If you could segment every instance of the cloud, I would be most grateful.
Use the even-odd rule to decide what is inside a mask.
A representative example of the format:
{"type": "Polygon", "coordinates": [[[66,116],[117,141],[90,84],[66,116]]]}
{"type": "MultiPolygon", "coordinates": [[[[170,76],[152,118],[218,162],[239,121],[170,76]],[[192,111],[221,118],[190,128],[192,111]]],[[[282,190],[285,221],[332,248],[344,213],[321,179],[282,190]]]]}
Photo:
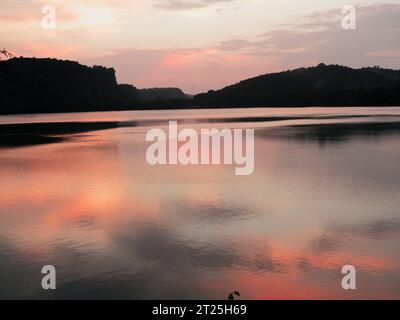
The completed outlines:
{"type": "Polygon", "coordinates": [[[388,50],[374,51],[368,53],[369,56],[380,57],[400,57],[400,49],[386,49],[388,50]]]}
{"type": "Polygon", "coordinates": [[[0,21],[11,21],[16,20],[20,21],[22,20],[33,19],[37,13],[33,9],[32,11],[32,7],[38,6],[35,0],[28,0],[24,2],[20,1],[5,0],[0,2],[0,21]]]}
{"type": "MultiPolygon", "coordinates": [[[[212,89],[217,89],[244,79],[262,74],[317,64],[321,62],[359,67],[378,65],[391,68],[399,68],[398,54],[400,50],[400,22],[398,18],[400,13],[400,5],[377,5],[365,7],[357,7],[358,17],[357,31],[344,31],[341,26],[341,10],[333,10],[314,13],[302,18],[298,24],[279,29],[273,29],[256,36],[254,40],[238,38],[228,39],[207,47],[170,49],[130,49],[117,51],[113,54],[85,61],[94,64],[105,64],[116,68],[118,81],[131,83],[140,87],[163,86],[177,86],[189,93],[203,92],[212,89]]],[[[206,4],[213,2],[202,1],[206,4]]]]}
{"type": "Polygon", "coordinates": [[[181,10],[194,9],[207,7],[213,4],[227,2],[231,2],[235,0],[155,0],[155,6],[158,8],[169,10],[181,10]]]}
{"type": "Polygon", "coordinates": [[[261,70],[273,70],[274,59],[269,59],[254,57],[247,55],[243,55],[239,52],[225,52],[212,47],[206,47],[202,48],[164,49],[133,49],[117,51],[111,54],[106,56],[81,60],[81,62],[91,65],[96,64],[115,67],[117,74],[117,78],[120,83],[131,83],[140,88],[151,87],[179,87],[188,93],[194,93],[203,92],[211,89],[220,88],[234,81],[250,77],[259,74],[261,70]]]}
{"type": "MultiPolygon", "coordinates": [[[[28,0],[24,1],[18,0],[2,0],[0,3],[0,23],[25,23],[33,21],[38,23],[38,26],[43,16],[44,16],[41,12],[42,7],[47,4],[43,1],[39,0],[28,0]]],[[[65,7],[61,6],[56,6],[57,19],[59,23],[60,22],[72,21],[76,19],[76,15],[68,11],[65,7]]]]}
{"type": "MultiPolygon", "coordinates": [[[[76,21],[68,24],[62,23],[56,31],[45,33],[41,30],[30,38],[18,41],[11,38],[3,44],[17,55],[23,54],[40,57],[52,55],[57,58],[74,59],[87,64],[102,64],[116,68],[118,82],[131,83],[137,87],[177,86],[189,93],[196,93],[219,88],[253,76],[295,68],[315,65],[321,62],[359,67],[379,65],[390,68],[399,68],[400,40],[400,5],[390,4],[357,7],[357,29],[353,31],[343,30],[341,26],[342,13],[340,8],[316,12],[298,18],[295,23],[278,27],[246,37],[235,36],[235,29],[232,29],[232,37],[219,39],[211,44],[206,42],[198,47],[191,45],[185,46],[184,41],[180,41],[178,35],[169,42],[164,43],[149,39],[159,35],[150,28],[150,36],[145,32],[136,32],[133,39],[127,38],[130,29],[118,19],[122,7],[126,13],[129,8],[118,4],[118,9],[99,6],[97,12],[103,19],[100,25],[88,25],[84,11],[74,11],[70,4],[64,11],[76,14],[80,12],[76,21]]],[[[236,0],[158,0],[153,2],[153,6],[167,10],[183,10],[232,3],[236,0]]],[[[91,7],[87,5],[87,13],[94,14],[91,7]]],[[[157,12],[162,17],[169,16],[164,12],[157,12]]],[[[27,33],[32,32],[32,28],[26,28],[27,33]]],[[[166,27],[165,35],[171,31],[166,27]]],[[[103,0],[104,5],[111,2],[103,0]]],[[[4,0],[11,5],[10,0],[4,0]]],[[[96,17],[95,22],[101,22],[96,17]]]]}
{"type": "Polygon", "coordinates": [[[285,65],[307,65],[321,62],[342,64],[357,67],[369,65],[380,65],[388,67],[396,67],[395,59],[399,57],[400,47],[400,18],[400,5],[391,4],[364,6],[357,6],[357,29],[353,31],[342,30],[341,23],[342,16],[340,10],[331,10],[323,12],[316,12],[305,17],[303,22],[286,29],[279,29],[271,30],[261,34],[260,39],[255,41],[249,41],[242,39],[236,39],[222,42],[217,48],[221,50],[240,52],[247,55],[262,56],[268,57],[273,56],[277,58],[285,65]]]}

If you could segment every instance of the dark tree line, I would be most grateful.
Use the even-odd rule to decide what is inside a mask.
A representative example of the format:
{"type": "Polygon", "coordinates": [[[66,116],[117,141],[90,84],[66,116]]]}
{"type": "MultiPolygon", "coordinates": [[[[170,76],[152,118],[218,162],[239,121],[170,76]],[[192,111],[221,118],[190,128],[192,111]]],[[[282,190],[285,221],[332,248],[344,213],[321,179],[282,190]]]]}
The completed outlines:
{"type": "Polygon", "coordinates": [[[299,69],[277,73],[264,75],[242,81],[236,84],[217,91],[212,91],[194,96],[194,103],[199,106],[236,107],[267,106],[274,107],[321,106],[374,106],[395,105],[400,106],[400,71],[374,67],[355,69],[337,65],[329,65],[321,64],[315,67],[299,69]]]}
{"type": "MultiPolygon", "coordinates": [[[[156,105],[165,105],[179,99],[184,100],[188,98],[179,88],[166,88],[138,89],[131,85],[117,83],[114,69],[100,66],[88,67],[73,61],[67,61],[47,58],[43,59],[21,57],[0,61],[0,114],[71,112],[86,111],[119,110],[146,108],[156,105]]],[[[0,53],[8,58],[13,56],[4,49],[0,53]]]]}
{"type": "Polygon", "coordinates": [[[138,93],[135,87],[128,85],[121,86],[117,84],[114,69],[99,66],[89,67],[81,65],[77,62],[52,59],[18,58],[13,58],[0,62],[0,113],[22,113],[55,112],[106,110],[119,106],[123,108],[137,99],[138,93]]]}
{"type": "MultiPolygon", "coordinates": [[[[131,85],[117,83],[114,69],[100,66],[87,67],[76,62],[53,59],[17,58],[0,61],[0,114],[54,112],[65,112],[142,109],[168,109],[201,107],[212,108],[255,107],[343,106],[400,106],[400,70],[382,69],[378,67],[355,69],[342,66],[321,64],[314,67],[263,75],[245,80],[217,91],[211,91],[189,98],[178,88],[138,89],[131,85]]],[[[10,58],[10,53],[3,48],[0,55],[10,58]]]]}

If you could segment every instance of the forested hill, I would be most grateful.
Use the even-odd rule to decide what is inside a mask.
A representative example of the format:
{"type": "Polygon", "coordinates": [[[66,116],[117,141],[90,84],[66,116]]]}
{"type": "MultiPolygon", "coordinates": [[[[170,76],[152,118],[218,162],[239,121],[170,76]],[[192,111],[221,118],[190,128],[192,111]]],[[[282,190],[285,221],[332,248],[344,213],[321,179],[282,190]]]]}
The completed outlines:
{"type": "Polygon", "coordinates": [[[181,89],[177,88],[149,88],[147,89],[139,89],[139,94],[141,102],[142,101],[158,101],[167,100],[186,99],[190,99],[190,96],[186,95],[181,89]]]}
{"type": "Polygon", "coordinates": [[[138,93],[136,88],[130,85],[117,85],[114,69],[99,66],[87,67],[76,62],[53,59],[19,58],[15,58],[0,62],[0,113],[26,113],[49,112],[104,110],[121,106],[126,106],[138,99],[138,93]]]}
{"type": "Polygon", "coordinates": [[[14,58],[0,62],[0,114],[91,111],[104,110],[154,109],[238,107],[343,106],[400,106],[400,70],[383,69],[376,67],[370,68],[354,69],[342,66],[321,64],[314,67],[264,75],[245,80],[220,90],[197,95],[192,98],[177,88],[138,89],[131,85],[117,83],[114,69],[100,66],[87,67],[76,62],[53,59],[14,58]]]}
{"type": "Polygon", "coordinates": [[[183,101],[189,98],[178,88],[162,88],[138,89],[128,84],[117,84],[115,73],[115,69],[98,66],[88,67],[73,61],[67,61],[54,59],[22,58],[14,58],[4,61],[0,61],[0,114],[34,113],[49,112],[63,112],[109,110],[120,110],[144,108],[148,108],[178,99],[183,101]]]}
{"type": "Polygon", "coordinates": [[[245,80],[217,91],[212,91],[194,96],[194,103],[198,106],[231,107],[270,106],[274,107],[285,106],[378,106],[395,105],[400,106],[400,70],[383,69],[378,67],[357,69],[342,66],[321,64],[315,67],[303,68],[284,72],[268,74],[245,80]]]}

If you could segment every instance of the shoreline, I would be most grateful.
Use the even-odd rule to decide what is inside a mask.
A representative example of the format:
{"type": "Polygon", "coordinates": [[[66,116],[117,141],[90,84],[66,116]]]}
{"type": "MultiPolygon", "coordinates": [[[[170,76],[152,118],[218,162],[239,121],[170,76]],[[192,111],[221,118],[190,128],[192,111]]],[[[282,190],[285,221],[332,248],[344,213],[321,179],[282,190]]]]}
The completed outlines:
{"type": "Polygon", "coordinates": [[[76,111],[75,110],[67,111],[48,112],[26,113],[0,113],[0,118],[4,116],[30,116],[45,115],[64,114],[87,113],[110,112],[119,112],[142,111],[171,111],[194,110],[225,110],[229,109],[233,110],[248,109],[304,109],[319,108],[323,109],[342,108],[398,108],[400,109],[400,105],[378,105],[370,106],[366,105],[358,106],[321,106],[315,105],[317,106],[248,106],[234,107],[230,106],[224,107],[214,107],[210,106],[204,107],[182,107],[170,108],[166,107],[154,108],[146,108],[124,109],[126,108],[118,109],[106,109],[76,111]]]}

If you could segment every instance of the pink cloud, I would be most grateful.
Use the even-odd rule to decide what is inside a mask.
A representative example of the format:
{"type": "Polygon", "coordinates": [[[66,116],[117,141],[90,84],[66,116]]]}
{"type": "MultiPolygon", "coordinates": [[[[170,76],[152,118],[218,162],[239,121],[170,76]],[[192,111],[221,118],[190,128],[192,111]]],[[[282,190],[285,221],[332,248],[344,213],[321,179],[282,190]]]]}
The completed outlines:
{"type": "Polygon", "coordinates": [[[207,91],[211,89],[220,88],[234,82],[239,81],[245,78],[258,75],[261,69],[267,72],[279,70],[282,66],[277,64],[273,58],[260,57],[226,52],[210,47],[209,48],[164,50],[145,50],[135,49],[122,51],[103,57],[91,59],[86,59],[84,62],[88,64],[99,64],[116,67],[118,81],[122,83],[130,83],[138,87],[178,86],[188,93],[194,93],[207,91]]]}
{"type": "Polygon", "coordinates": [[[378,5],[374,6],[358,6],[357,11],[359,16],[357,30],[350,32],[341,29],[340,11],[331,10],[306,16],[301,24],[287,29],[277,29],[266,32],[256,40],[237,39],[222,41],[218,45],[200,48],[149,50],[127,50],[105,57],[87,60],[88,63],[103,63],[116,68],[119,81],[131,83],[139,87],[168,86],[177,86],[189,93],[203,92],[212,89],[217,89],[252,76],[304,66],[310,66],[321,62],[341,64],[356,67],[371,65],[379,65],[386,67],[398,68],[399,40],[400,21],[398,17],[400,5],[378,5]]]}
{"type": "Polygon", "coordinates": [[[13,54],[16,56],[23,56],[43,58],[51,57],[51,58],[55,57],[59,58],[66,59],[76,56],[77,57],[79,53],[83,51],[84,46],[80,45],[65,45],[61,46],[56,44],[41,43],[35,42],[26,42],[17,45],[13,47],[13,54]]]}
{"type": "MultiPolygon", "coordinates": [[[[357,6],[358,18],[357,30],[349,32],[342,29],[340,22],[340,10],[330,10],[312,14],[299,20],[300,22],[285,29],[272,29],[253,39],[221,39],[220,43],[215,43],[196,48],[191,47],[154,49],[131,48],[124,42],[125,49],[121,49],[121,42],[131,30],[124,30],[113,33],[105,27],[93,30],[83,23],[55,30],[49,35],[36,33],[32,39],[21,41],[11,39],[2,44],[17,55],[44,57],[52,57],[77,60],[88,65],[98,64],[116,68],[119,83],[129,83],[139,87],[178,86],[188,93],[196,93],[220,88],[253,76],[304,66],[314,65],[320,62],[341,64],[356,67],[371,65],[380,65],[384,67],[399,68],[399,55],[400,41],[398,36],[400,29],[399,11],[400,5],[357,6]]],[[[74,19],[66,13],[65,19],[74,19]]],[[[22,7],[21,15],[26,14],[22,7]]],[[[29,10],[29,15],[36,11],[29,10]]]]}

